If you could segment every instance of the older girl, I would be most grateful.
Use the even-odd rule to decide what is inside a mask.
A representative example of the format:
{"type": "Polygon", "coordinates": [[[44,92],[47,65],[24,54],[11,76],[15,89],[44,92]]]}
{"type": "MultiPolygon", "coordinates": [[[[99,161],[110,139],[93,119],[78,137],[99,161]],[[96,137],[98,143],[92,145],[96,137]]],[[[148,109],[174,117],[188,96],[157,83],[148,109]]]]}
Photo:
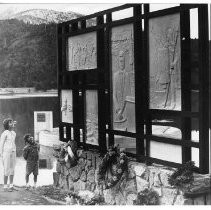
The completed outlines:
{"type": "Polygon", "coordinates": [[[3,121],[4,131],[1,135],[0,142],[0,156],[1,156],[3,160],[4,174],[4,189],[5,191],[10,190],[9,191],[13,190],[13,184],[14,172],[16,160],[16,147],[15,142],[16,134],[13,130],[16,122],[9,118],[3,121]],[[8,188],[7,181],[8,183],[8,176],[10,181],[9,190],[8,188]]]}

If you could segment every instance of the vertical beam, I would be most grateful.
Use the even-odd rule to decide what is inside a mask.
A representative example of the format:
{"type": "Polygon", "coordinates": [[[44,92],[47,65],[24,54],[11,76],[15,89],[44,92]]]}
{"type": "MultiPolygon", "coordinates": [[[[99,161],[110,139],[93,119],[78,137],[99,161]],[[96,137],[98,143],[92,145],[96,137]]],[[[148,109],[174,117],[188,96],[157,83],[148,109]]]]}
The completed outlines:
{"type": "Polygon", "coordinates": [[[74,32],[78,30],[78,22],[74,22],[76,23],[72,23],[71,26],[71,31],[74,32]]]}
{"type": "Polygon", "coordinates": [[[63,127],[64,127],[60,122],[59,129],[59,137],[60,141],[64,141],[64,132],[63,127]]]}
{"type": "Polygon", "coordinates": [[[150,157],[150,137],[152,134],[152,127],[150,114],[150,110],[149,105],[150,107],[149,96],[150,89],[149,80],[150,76],[149,71],[149,20],[148,16],[149,12],[149,4],[144,4],[144,31],[143,38],[144,56],[144,64],[143,62],[144,68],[143,76],[144,82],[144,103],[145,101],[144,108],[144,117],[146,128],[146,137],[145,150],[145,154],[146,158],[150,157]]]}
{"type": "MultiPolygon", "coordinates": [[[[209,42],[209,106],[211,103],[211,3],[210,6],[210,10],[209,8],[210,15],[209,19],[210,18],[209,22],[210,21],[209,29],[210,33],[209,42]]],[[[210,149],[211,145],[211,111],[209,110],[210,115],[209,116],[209,158],[210,156],[209,161],[209,173],[211,173],[211,147],[210,149]]]]}
{"type": "Polygon", "coordinates": [[[83,114],[82,113],[83,119],[83,138],[82,136],[83,140],[83,145],[85,145],[86,141],[87,130],[86,123],[86,105],[87,107],[86,100],[86,92],[84,89],[82,92],[82,101],[84,102],[82,110],[83,114]]]}
{"type": "Polygon", "coordinates": [[[67,69],[66,68],[66,63],[67,59],[66,58],[67,54],[66,51],[67,43],[67,39],[65,33],[66,35],[66,27],[64,24],[62,27],[62,74],[64,75],[67,69]]]}
{"type": "MultiPolygon", "coordinates": [[[[144,91],[143,80],[143,55],[142,34],[142,21],[135,21],[134,24],[134,63],[135,83],[135,110],[136,130],[136,154],[138,154],[137,158],[140,155],[144,156],[145,152],[144,143],[144,115],[143,117],[144,109],[143,102],[144,94],[143,89],[144,91]]],[[[138,17],[137,16],[142,14],[142,7],[141,5],[137,5],[133,7],[134,13],[134,18],[138,17]]]]}
{"type": "Polygon", "coordinates": [[[80,105],[79,102],[79,90],[73,90],[73,128],[74,140],[77,140],[75,141],[80,142],[80,135],[79,124],[80,120],[78,116],[79,116],[80,109],[79,106],[80,105]]]}
{"type": "Polygon", "coordinates": [[[71,126],[67,125],[69,126],[66,126],[66,137],[68,141],[71,140],[71,126]]]}
{"type": "Polygon", "coordinates": [[[62,114],[60,110],[61,104],[61,100],[60,102],[61,96],[62,78],[62,50],[63,52],[62,43],[62,26],[63,25],[59,24],[57,26],[57,80],[58,98],[58,109],[60,113],[59,116],[59,134],[60,140],[63,140],[63,128],[61,124],[62,120],[62,114]]]}
{"type": "MultiPolygon", "coordinates": [[[[105,101],[105,91],[104,78],[105,72],[104,63],[105,61],[104,56],[104,28],[97,30],[97,59],[98,79],[98,119],[99,139],[99,147],[101,152],[105,152],[106,150],[106,120],[104,107],[105,101]]],[[[104,17],[102,16],[98,16],[97,19],[97,25],[100,25],[104,23],[104,17]]]]}
{"type": "MultiPolygon", "coordinates": [[[[182,111],[191,111],[191,63],[190,44],[190,14],[189,9],[180,12],[180,26],[181,40],[180,38],[181,44],[181,89],[182,103],[181,105],[182,111]]],[[[182,141],[190,141],[191,139],[191,118],[184,118],[184,116],[181,120],[182,141]]],[[[191,148],[189,147],[182,146],[182,162],[183,164],[191,160],[191,148]]],[[[187,5],[181,5],[181,8],[185,7],[187,5]]]]}
{"type": "Polygon", "coordinates": [[[82,20],[81,23],[81,29],[86,29],[86,20],[82,20]]]}
{"type": "Polygon", "coordinates": [[[68,34],[70,30],[69,24],[65,24],[64,28],[65,34],[68,34]]]}
{"type": "Polygon", "coordinates": [[[208,26],[208,5],[206,4],[201,4],[198,9],[199,39],[199,83],[200,87],[199,98],[199,116],[200,114],[199,121],[199,142],[200,146],[199,155],[199,162],[200,172],[203,173],[208,173],[209,171],[209,114],[208,116],[209,110],[209,55],[208,26]]]}
{"type": "Polygon", "coordinates": [[[113,22],[112,21],[112,15],[113,14],[110,13],[106,14],[106,22],[108,25],[105,29],[105,63],[106,75],[108,86],[107,85],[108,91],[108,99],[109,97],[108,106],[109,106],[108,110],[109,120],[108,124],[109,134],[108,146],[110,146],[114,145],[114,136],[112,132],[111,131],[113,128],[113,96],[112,79],[112,75],[111,60],[111,27],[109,27],[109,23],[113,22]]]}
{"type": "MultiPolygon", "coordinates": [[[[66,49],[67,47],[67,43],[66,32],[68,32],[67,25],[63,25],[62,28],[62,88],[65,87],[66,89],[66,77],[64,77],[66,73],[67,69],[66,70],[67,53],[66,49]]],[[[66,142],[68,137],[67,134],[68,126],[65,126],[66,132],[66,136],[65,140],[66,142]]],[[[64,136],[64,130],[63,132],[63,138],[64,136]]],[[[63,127],[62,129],[64,129],[63,127]]],[[[62,113],[61,114],[62,116],[62,113]]]]}
{"type": "Polygon", "coordinates": [[[57,26],[57,88],[60,90],[62,83],[62,73],[61,75],[62,69],[62,36],[61,38],[62,32],[62,27],[59,23],[57,26]]]}

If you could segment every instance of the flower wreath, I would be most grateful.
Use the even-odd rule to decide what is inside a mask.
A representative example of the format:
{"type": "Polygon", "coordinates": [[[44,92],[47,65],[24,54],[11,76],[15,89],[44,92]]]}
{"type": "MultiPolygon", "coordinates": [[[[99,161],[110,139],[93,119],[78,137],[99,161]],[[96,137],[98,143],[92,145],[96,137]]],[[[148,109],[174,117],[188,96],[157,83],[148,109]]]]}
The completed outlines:
{"type": "Polygon", "coordinates": [[[128,167],[128,159],[123,149],[119,151],[120,150],[116,147],[111,147],[113,148],[110,148],[103,158],[102,161],[99,166],[98,179],[99,183],[104,184],[106,190],[107,189],[111,188],[114,186],[118,183],[122,176],[125,171],[127,171],[128,167]],[[109,178],[108,179],[106,175],[109,170],[110,170],[111,174],[111,177],[109,178]]]}
{"type": "Polygon", "coordinates": [[[157,192],[152,189],[144,189],[144,190],[138,193],[137,198],[134,202],[135,205],[158,205],[159,203],[159,196],[157,192]]]}
{"type": "Polygon", "coordinates": [[[195,165],[194,161],[188,161],[175,171],[168,179],[168,181],[170,185],[175,187],[180,188],[184,187],[185,184],[188,184],[194,181],[193,170],[194,172],[195,165]]]}
{"type": "Polygon", "coordinates": [[[54,158],[55,156],[60,164],[66,164],[70,167],[74,167],[77,163],[77,142],[75,140],[71,140],[66,143],[62,145],[59,147],[54,147],[54,158]]]}

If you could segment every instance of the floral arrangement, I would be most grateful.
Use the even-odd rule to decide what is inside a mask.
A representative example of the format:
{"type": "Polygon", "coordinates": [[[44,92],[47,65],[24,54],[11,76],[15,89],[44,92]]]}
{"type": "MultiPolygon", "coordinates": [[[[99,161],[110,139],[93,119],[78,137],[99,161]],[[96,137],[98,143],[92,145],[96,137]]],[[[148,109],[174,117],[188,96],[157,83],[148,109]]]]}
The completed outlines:
{"type": "Polygon", "coordinates": [[[149,189],[147,188],[142,191],[138,193],[137,198],[134,202],[134,205],[159,205],[159,196],[157,192],[152,189],[149,189]]]}
{"type": "Polygon", "coordinates": [[[53,156],[57,158],[57,160],[61,163],[65,163],[65,158],[64,160],[66,152],[65,149],[66,145],[64,144],[58,146],[54,146],[54,152],[53,156]]]}
{"type": "Polygon", "coordinates": [[[37,187],[36,192],[37,193],[40,195],[44,195],[43,196],[51,198],[51,199],[64,202],[65,201],[65,197],[67,193],[66,191],[60,189],[55,187],[56,186],[50,185],[46,186],[41,186],[37,187]]]}
{"type": "Polygon", "coordinates": [[[125,151],[126,150],[122,149],[119,150],[117,146],[113,146],[115,147],[110,147],[108,151],[103,158],[101,164],[99,165],[98,178],[98,182],[101,184],[103,184],[105,189],[107,189],[111,188],[117,184],[121,178],[124,172],[127,172],[128,168],[128,159],[125,153],[125,151]],[[108,178],[107,173],[110,172],[111,174],[110,178],[108,178]]]}
{"type": "Polygon", "coordinates": [[[101,195],[96,195],[93,193],[88,191],[85,191],[77,193],[73,192],[68,193],[67,197],[65,198],[67,206],[68,205],[76,205],[74,204],[83,205],[103,205],[105,204],[104,199],[101,195]]]}
{"type": "Polygon", "coordinates": [[[103,205],[105,204],[104,197],[102,196],[86,190],[77,192],[62,190],[57,188],[52,185],[47,185],[49,186],[41,186],[37,188],[36,193],[40,195],[42,195],[46,197],[54,200],[57,201],[65,202],[67,206],[68,205],[103,205]]]}
{"type": "Polygon", "coordinates": [[[193,182],[194,179],[193,172],[195,165],[194,161],[190,161],[186,163],[181,167],[179,168],[169,177],[168,181],[170,185],[175,187],[180,188],[184,187],[185,184],[189,184],[189,183],[193,182]]]}
{"type": "Polygon", "coordinates": [[[77,163],[77,142],[75,140],[71,140],[66,143],[61,145],[58,147],[54,147],[54,152],[55,150],[54,157],[56,157],[58,161],[59,162],[62,164],[67,164],[71,167],[75,166],[77,163]]]}

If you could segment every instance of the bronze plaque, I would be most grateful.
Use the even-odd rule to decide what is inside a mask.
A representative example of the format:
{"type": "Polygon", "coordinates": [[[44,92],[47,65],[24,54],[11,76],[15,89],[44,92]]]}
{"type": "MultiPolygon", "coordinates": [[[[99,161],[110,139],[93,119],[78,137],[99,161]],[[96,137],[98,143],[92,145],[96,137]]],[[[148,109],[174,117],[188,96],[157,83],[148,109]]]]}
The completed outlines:
{"type": "Polygon", "coordinates": [[[96,32],[93,32],[85,34],[71,37],[68,38],[67,59],[68,67],[68,71],[78,70],[82,70],[93,69],[97,68],[96,39],[96,32]]]}
{"type": "Polygon", "coordinates": [[[86,93],[86,143],[94,145],[98,145],[98,95],[96,90],[87,90],[86,93]]]}
{"type": "Polygon", "coordinates": [[[155,18],[149,19],[149,58],[150,80],[150,108],[155,109],[181,110],[181,59],[180,28],[180,14],[175,14],[171,15],[155,18]]]}
{"type": "Polygon", "coordinates": [[[61,93],[61,106],[62,118],[62,122],[69,123],[73,123],[73,118],[72,101],[72,90],[62,90],[61,93]]]}
{"type": "Polygon", "coordinates": [[[134,46],[133,27],[132,23],[127,25],[112,28],[111,43],[111,54],[112,66],[112,70],[113,102],[113,128],[119,130],[123,130],[133,132],[135,132],[135,93],[134,70],[134,46]]]}

